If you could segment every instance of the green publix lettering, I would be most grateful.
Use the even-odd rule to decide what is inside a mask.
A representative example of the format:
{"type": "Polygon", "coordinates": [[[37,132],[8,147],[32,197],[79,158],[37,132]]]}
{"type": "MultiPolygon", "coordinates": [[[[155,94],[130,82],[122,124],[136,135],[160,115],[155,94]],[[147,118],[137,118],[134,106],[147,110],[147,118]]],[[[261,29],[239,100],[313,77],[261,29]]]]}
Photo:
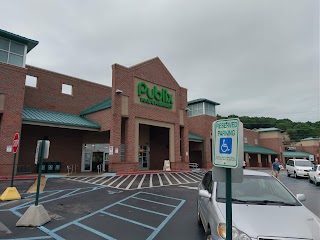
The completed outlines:
{"type": "MultiPolygon", "coordinates": [[[[138,96],[141,96],[142,94],[146,94],[149,100],[150,100],[153,102],[151,99],[155,99],[156,102],[161,102],[165,104],[154,104],[156,105],[169,108],[172,108],[172,94],[169,94],[167,90],[168,89],[162,89],[161,91],[157,89],[157,86],[154,86],[153,89],[150,89],[145,82],[140,82],[138,85],[138,96]]],[[[143,102],[149,103],[149,101],[144,101],[147,99],[141,98],[140,97],[140,101],[143,102]]]]}

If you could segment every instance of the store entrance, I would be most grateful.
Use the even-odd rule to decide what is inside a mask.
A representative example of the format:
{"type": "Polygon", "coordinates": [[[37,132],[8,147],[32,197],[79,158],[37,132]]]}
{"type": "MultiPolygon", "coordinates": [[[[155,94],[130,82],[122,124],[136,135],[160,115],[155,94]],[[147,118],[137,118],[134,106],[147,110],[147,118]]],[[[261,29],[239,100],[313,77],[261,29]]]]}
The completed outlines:
{"type": "Polygon", "coordinates": [[[93,152],[92,155],[92,171],[97,171],[97,166],[103,163],[103,152],[93,152]]]}

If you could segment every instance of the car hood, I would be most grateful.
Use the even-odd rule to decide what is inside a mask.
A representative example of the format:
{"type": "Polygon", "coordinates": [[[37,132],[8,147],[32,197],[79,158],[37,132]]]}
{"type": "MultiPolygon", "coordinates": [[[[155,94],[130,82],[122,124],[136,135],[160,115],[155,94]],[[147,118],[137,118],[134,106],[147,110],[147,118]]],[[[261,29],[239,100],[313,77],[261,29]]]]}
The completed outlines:
{"type": "Polygon", "coordinates": [[[297,169],[306,170],[312,170],[312,167],[304,166],[296,166],[297,169]]]}
{"type": "MultiPolygon", "coordinates": [[[[254,239],[262,236],[267,237],[281,237],[320,240],[320,220],[306,208],[303,206],[285,206],[263,205],[232,204],[233,226],[242,231],[254,239]]],[[[225,203],[217,203],[218,207],[225,219],[225,203]]]]}

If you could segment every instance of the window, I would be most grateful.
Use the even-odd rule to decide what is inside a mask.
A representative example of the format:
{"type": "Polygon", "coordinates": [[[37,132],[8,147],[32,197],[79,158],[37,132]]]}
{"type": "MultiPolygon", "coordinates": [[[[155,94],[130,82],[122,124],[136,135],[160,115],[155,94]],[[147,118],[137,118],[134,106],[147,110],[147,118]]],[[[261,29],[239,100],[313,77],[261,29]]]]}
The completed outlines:
{"type": "Polygon", "coordinates": [[[0,37],[0,62],[2,62],[10,64],[21,67],[24,67],[26,49],[26,45],[25,45],[3,38],[0,37]]]}
{"type": "Polygon", "coordinates": [[[202,181],[202,186],[203,184],[204,189],[211,193],[212,193],[212,172],[210,171],[208,171],[205,175],[202,181]]]}
{"type": "Polygon", "coordinates": [[[27,75],[26,78],[26,80],[25,85],[31,87],[37,88],[37,77],[27,75]]]}
{"type": "Polygon", "coordinates": [[[188,113],[188,116],[196,116],[204,114],[203,103],[203,102],[199,103],[196,103],[188,106],[189,110],[190,109],[188,113]]]}
{"type": "Polygon", "coordinates": [[[205,114],[212,116],[215,116],[215,107],[214,105],[209,103],[205,103],[205,114]]]}
{"type": "Polygon", "coordinates": [[[255,144],[258,145],[258,139],[255,139],[255,144]]]}
{"type": "Polygon", "coordinates": [[[73,95],[73,86],[71,85],[66,84],[62,84],[62,93],[65,94],[69,95],[73,95]]]}
{"type": "Polygon", "coordinates": [[[248,143],[248,141],[247,137],[244,137],[244,143],[248,143]]]}

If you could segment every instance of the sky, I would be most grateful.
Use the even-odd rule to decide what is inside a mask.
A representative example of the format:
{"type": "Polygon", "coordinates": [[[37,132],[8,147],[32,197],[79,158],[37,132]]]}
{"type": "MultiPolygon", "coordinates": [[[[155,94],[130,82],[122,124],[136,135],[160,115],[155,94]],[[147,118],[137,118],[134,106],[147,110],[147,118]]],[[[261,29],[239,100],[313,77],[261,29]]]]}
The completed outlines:
{"type": "Polygon", "coordinates": [[[90,0],[27,0],[11,0],[1,4],[0,28],[40,42],[27,56],[26,64],[39,67],[106,85],[111,86],[111,65],[117,63],[128,67],[158,56],[181,86],[188,89],[188,100],[206,98],[222,104],[215,109],[219,115],[227,116],[232,114],[243,116],[273,117],[279,119],[287,118],[293,121],[320,121],[319,37],[319,0],[205,0],[199,1],[177,0],[90,0]]]}

